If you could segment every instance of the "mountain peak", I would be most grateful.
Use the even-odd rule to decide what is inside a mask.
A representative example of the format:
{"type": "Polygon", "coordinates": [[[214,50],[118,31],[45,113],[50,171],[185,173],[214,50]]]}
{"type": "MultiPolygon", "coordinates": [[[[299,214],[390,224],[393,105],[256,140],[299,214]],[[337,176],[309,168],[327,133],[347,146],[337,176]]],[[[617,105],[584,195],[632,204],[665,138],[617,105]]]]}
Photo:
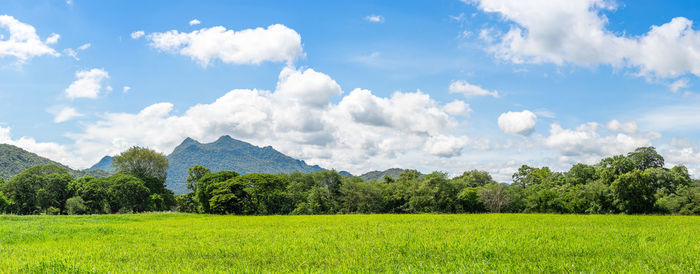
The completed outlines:
{"type": "Polygon", "coordinates": [[[199,144],[199,142],[195,140],[190,137],[188,137],[180,144],[199,144]]]}

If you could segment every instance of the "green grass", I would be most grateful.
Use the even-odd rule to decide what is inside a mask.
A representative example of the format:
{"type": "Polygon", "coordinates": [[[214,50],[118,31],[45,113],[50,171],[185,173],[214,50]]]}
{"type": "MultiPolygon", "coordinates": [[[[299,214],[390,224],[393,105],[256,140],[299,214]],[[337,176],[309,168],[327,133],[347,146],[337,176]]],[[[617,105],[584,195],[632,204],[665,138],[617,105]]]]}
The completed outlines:
{"type": "Polygon", "coordinates": [[[137,215],[64,216],[0,216],[0,272],[79,273],[99,272],[366,272],[655,272],[700,273],[700,217],[660,216],[598,216],[514,214],[452,215],[348,215],[326,216],[271,216],[251,217],[172,214],[141,214],[137,215]]]}

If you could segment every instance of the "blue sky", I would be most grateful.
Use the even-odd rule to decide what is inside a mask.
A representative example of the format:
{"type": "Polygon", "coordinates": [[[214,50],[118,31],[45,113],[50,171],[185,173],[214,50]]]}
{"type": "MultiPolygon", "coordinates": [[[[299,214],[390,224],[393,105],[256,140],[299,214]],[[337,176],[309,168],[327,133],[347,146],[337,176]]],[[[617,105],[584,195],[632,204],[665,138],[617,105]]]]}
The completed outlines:
{"type": "Polygon", "coordinates": [[[700,34],[696,30],[699,9],[693,1],[608,1],[600,0],[544,1],[491,0],[457,1],[181,1],[9,1],[0,5],[0,119],[0,142],[13,144],[77,168],[86,168],[106,154],[115,154],[132,145],[148,146],[168,154],[185,136],[209,143],[224,134],[261,146],[270,145],[287,154],[324,167],[360,173],[397,166],[425,171],[440,170],[454,174],[476,168],[490,171],[497,179],[506,181],[520,164],[545,165],[562,170],[577,162],[595,163],[597,159],[627,152],[641,145],[655,145],[667,159],[667,165],[685,164],[696,177],[700,172],[700,98],[695,87],[700,70],[700,34]]]}

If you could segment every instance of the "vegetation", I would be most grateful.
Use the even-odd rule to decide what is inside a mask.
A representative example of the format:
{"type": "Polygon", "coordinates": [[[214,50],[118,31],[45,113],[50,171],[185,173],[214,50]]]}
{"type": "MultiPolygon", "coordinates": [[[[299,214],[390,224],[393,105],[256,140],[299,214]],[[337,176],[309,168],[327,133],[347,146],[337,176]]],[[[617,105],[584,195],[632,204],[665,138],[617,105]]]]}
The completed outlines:
{"type": "Polygon", "coordinates": [[[111,175],[110,172],[102,170],[87,170],[85,171],[73,170],[61,164],[22,149],[18,147],[6,144],[0,144],[0,179],[8,180],[29,168],[41,165],[55,165],[63,168],[71,175],[75,177],[89,176],[98,177],[103,177],[111,175]]]}
{"type": "Polygon", "coordinates": [[[603,159],[596,165],[576,164],[568,172],[555,172],[546,167],[531,167],[523,164],[513,176],[513,183],[509,185],[495,182],[486,171],[472,170],[450,179],[446,173],[436,172],[424,175],[415,170],[404,170],[396,176],[386,176],[380,180],[365,181],[358,177],[346,177],[335,171],[324,170],[313,173],[269,174],[257,173],[241,174],[236,171],[221,171],[212,173],[206,166],[195,165],[187,169],[186,186],[192,193],[176,196],[164,186],[170,163],[164,155],[145,148],[134,147],[113,158],[112,162],[117,174],[104,178],[84,177],[75,179],[62,166],[44,165],[30,168],[4,183],[0,182],[0,212],[19,214],[90,214],[177,210],[188,213],[254,215],[382,213],[502,213],[647,214],[667,214],[700,215],[700,180],[693,181],[684,166],[664,168],[664,159],[651,147],[642,147],[626,155],[619,155],[603,159]]]}
{"type": "Polygon", "coordinates": [[[164,211],[175,207],[175,195],[164,187],[164,173],[168,166],[165,156],[144,148],[134,147],[116,157],[115,166],[118,171],[117,174],[108,177],[96,178],[88,176],[75,179],[69,174],[66,168],[54,164],[35,166],[20,173],[7,182],[0,182],[0,212],[19,214],[87,214],[154,211],[164,211]]]}
{"type": "Polygon", "coordinates": [[[201,272],[205,273],[244,272],[264,273],[273,272],[420,272],[435,273],[466,272],[560,272],[693,273],[700,269],[700,219],[696,216],[646,216],[600,215],[585,216],[528,214],[412,215],[254,216],[230,216],[179,214],[137,214],[131,215],[63,216],[0,216],[0,249],[4,251],[0,261],[0,271],[15,273],[111,273],[115,272],[160,273],[201,272]]]}
{"type": "Polygon", "coordinates": [[[189,138],[183,141],[168,157],[170,168],[168,172],[167,186],[177,194],[188,193],[186,181],[189,174],[188,169],[195,165],[201,165],[215,172],[218,171],[233,170],[241,174],[256,173],[267,173],[271,174],[282,173],[290,173],[296,171],[307,173],[324,170],[317,166],[311,166],[302,161],[294,159],[281,153],[270,147],[258,147],[245,142],[234,139],[228,136],[223,136],[215,142],[207,144],[203,144],[189,138]]]}

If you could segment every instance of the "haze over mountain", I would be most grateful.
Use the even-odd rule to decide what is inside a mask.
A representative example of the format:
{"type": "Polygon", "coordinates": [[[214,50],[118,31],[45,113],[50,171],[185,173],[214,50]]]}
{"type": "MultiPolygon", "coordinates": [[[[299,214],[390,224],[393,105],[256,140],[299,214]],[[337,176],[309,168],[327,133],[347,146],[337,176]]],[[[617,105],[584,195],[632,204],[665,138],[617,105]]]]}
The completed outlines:
{"type": "Polygon", "coordinates": [[[82,171],[78,170],[74,170],[62,164],[40,156],[34,153],[29,152],[21,148],[7,144],[0,144],[0,177],[7,180],[27,169],[35,166],[53,164],[63,167],[74,177],[80,177],[88,175],[98,177],[108,176],[111,173],[101,170],[88,170],[82,171]]]}

